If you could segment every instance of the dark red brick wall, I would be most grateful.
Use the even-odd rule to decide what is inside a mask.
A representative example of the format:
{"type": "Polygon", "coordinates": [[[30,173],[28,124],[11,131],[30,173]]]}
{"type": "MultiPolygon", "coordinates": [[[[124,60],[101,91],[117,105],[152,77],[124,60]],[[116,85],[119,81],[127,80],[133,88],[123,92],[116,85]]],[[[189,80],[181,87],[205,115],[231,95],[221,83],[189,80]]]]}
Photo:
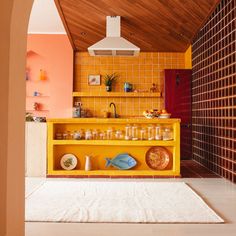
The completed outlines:
{"type": "Polygon", "coordinates": [[[193,159],[194,159],[216,173],[236,183],[236,91],[236,0],[222,0],[206,23],[199,32],[193,41],[192,55],[193,65],[192,94],[192,105],[193,159]]]}

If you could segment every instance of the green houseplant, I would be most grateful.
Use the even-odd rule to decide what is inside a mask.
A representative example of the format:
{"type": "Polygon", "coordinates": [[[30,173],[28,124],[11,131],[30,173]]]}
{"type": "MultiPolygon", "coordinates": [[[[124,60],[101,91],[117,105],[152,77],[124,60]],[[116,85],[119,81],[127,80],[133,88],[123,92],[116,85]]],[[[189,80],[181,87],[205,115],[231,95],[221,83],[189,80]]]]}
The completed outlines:
{"type": "Polygon", "coordinates": [[[108,92],[112,91],[112,84],[114,84],[117,80],[119,76],[117,73],[113,73],[111,74],[106,74],[104,77],[104,83],[106,87],[106,91],[108,92]]]}

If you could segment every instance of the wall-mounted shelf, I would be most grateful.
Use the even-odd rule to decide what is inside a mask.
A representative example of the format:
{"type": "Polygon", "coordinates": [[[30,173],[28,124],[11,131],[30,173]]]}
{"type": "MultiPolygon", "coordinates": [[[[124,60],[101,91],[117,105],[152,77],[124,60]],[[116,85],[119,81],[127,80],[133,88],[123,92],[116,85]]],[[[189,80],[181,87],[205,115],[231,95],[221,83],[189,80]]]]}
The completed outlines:
{"type": "Polygon", "coordinates": [[[161,97],[161,93],[159,92],[154,93],[146,92],[138,93],[140,92],[73,92],[73,97],[125,97],[134,98],[151,97],[161,97]]]}
{"type": "Polygon", "coordinates": [[[26,110],[26,112],[49,112],[49,110],[26,110]]]}
{"type": "Polygon", "coordinates": [[[25,96],[28,98],[49,98],[51,96],[45,96],[41,95],[43,96],[25,96]]]}

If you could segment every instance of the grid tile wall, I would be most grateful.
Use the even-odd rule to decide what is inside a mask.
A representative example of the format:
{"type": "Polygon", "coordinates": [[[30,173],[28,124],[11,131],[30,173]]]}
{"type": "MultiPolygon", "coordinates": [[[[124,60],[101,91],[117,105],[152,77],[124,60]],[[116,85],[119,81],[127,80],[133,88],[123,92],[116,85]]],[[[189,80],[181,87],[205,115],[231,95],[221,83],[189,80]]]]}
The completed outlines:
{"type": "Polygon", "coordinates": [[[236,0],[222,0],[208,20],[193,41],[192,50],[193,75],[192,86],[192,113],[193,135],[193,158],[211,170],[228,179],[236,184],[236,91],[236,14],[236,0]]]}
{"type": "MultiPolygon", "coordinates": [[[[136,90],[149,91],[153,83],[157,84],[158,90],[163,92],[164,82],[164,69],[185,69],[185,53],[161,53],[153,52],[146,53],[142,52],[138,57],[91,57],[87,52],[81,52],[76,54],[75,61],[75,70],[74,91],[83,92],[98,92],[105,91],[105,85],[97,86],[88,86],[88,75],[95,74],[99,74],[103,76],[108,73],[116,72],[121,76],[116,84],[114,91],[119,92],[123,91],[123,86],[124,82],[131,82],[136,90]]],[[[164,98],[126,98],[122,97],[114,98],[101,98],[81,98],[84,108],[88,108],[94,116],[102,116],[102,110],[108,109],[109,103],[112,102],[116,103],[118,114],[124,116],[140,116],[144,110],[153,108],[160,109],[164,108],[164,98]]]]}

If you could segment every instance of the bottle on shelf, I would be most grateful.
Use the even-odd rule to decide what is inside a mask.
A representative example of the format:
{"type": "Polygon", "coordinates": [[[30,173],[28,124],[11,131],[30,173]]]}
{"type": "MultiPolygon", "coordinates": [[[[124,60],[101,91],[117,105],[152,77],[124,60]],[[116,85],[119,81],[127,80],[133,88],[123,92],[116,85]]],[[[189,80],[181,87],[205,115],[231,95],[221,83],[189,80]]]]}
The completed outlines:
{"type": "Polygon", "coordinates": [[[44,70],[42,69],[40,69],[39,76],[39,80],[42,81],[46,80],[46,75],[44,70]]]}
{"type": "Polygon", "coordinates": [[[73,118],[80,118],[81,116],[81,111],[82,103],[80,102],[75,102],[73,109],[73,118]]]}

